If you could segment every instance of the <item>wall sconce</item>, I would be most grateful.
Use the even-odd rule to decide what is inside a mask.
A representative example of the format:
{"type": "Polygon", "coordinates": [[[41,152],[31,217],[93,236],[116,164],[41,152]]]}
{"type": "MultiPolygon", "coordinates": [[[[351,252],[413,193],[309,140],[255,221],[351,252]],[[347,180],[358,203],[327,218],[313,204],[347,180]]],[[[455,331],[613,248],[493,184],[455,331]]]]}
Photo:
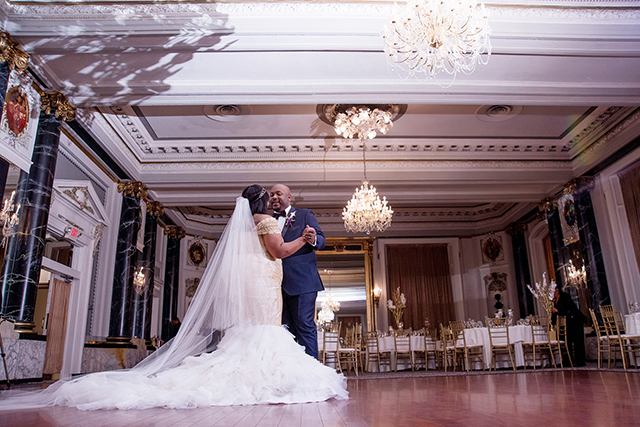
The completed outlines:
{"type": "Polygon", "coordinates": [[[134,277],[133,281],[134,285],[134,288],[137,294],[141,295],[144,293],[145,283],[145,274],[143,271],[143,266],[141,266],[139,270],[134,273],[134,277]]]}
{"type": "Polygon", "coordinates": [[[376,285],[373,290],[373,297],[374,303],[376,308],[378,308],[380,299],[381,298],[382,290],[378,285],[376,285]]]}
{"type": "Polygon", "coordinates": [[[19,224],[19,218],[20,204],[18,204],[16,209],[14,203],[15,191],[13,191],[10,199],[5,199],[2,211],[0,213],[0,221],[2,224],[2,231],[3,237],[2,242],[0,246],[4,246],[8,237],[12,236],[15,232],[14,227],[19,224]]]}

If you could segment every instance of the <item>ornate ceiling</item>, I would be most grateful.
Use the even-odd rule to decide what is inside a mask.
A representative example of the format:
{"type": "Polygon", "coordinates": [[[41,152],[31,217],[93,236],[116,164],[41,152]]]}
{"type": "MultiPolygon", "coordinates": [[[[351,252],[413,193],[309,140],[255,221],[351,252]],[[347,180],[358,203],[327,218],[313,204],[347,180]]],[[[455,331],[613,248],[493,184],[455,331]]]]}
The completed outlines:
{"type": "Polygon", "coordinates": [[[367,176],[395,210],[394,221],[384,236],[470,235],[499,230],[533,210],[541,199],[560,190],[572,178],[586,173],[629,144],[635,144],[640,133],[640,1],[498,1],[487,3],[494,51],[487,66],[479,66],[473,74],[457,76],[449,88],[431,80],[403,78],[390,69],[383,54],[381,32],[393,2],[373,1],[291,2],[228,2],[204,3],[172,2],[10,2],[0,7],[5,29],[31,56],[31,69],[46,90],[61,90],[80,109],[78,121],[129,178],[145,182],[151,196],[163,204],[170,218],[190,233],[217,236],[225,224],[238,194],[247,185],[285,183],[291,187],[295,206],[313,208],[328,236],[346,235],[340,219],[341,210],[363,178],[363,146],[340,138],[318,113],[322,104],[389,103],[407,105],[389,133],[367,143],[367,176]]]}

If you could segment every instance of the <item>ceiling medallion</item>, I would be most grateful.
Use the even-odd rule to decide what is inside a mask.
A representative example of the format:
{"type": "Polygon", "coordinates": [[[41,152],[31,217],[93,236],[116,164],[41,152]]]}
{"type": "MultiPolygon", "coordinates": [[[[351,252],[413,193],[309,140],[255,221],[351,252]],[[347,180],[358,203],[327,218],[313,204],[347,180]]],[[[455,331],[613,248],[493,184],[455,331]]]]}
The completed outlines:
{"type": "Polygon", "coordinates": [[[475,115],[478,120],[486,122],[499,122],[508,120],[513,118],[522,112],[524,106],[498,105],[486,105],[477,109],[475,115]]]}
{"type": "Polygon", "coordinates": [[[209,118],[215,121],[222,122],[234,122],[238,121],[244,117],[250,115],[252,111],[250,106],[246,105],[217,105],[213,106],[204,106],[203,109],[204,114],[209,118]]]}

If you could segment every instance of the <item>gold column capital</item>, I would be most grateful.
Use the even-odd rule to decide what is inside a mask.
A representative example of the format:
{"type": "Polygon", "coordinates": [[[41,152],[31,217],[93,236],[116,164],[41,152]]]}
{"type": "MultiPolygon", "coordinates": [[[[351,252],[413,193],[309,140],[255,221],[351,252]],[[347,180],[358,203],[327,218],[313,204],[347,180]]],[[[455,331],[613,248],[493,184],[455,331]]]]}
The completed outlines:
{"type": "Polygon", "coordinates": [[[585,176],[581,176],[583,177],[578,177],[571,180],[564,186],[564,193],[567,194],[575,195],[579,193],[593,189],[595,185],[593,177],[585,176]]]}
{"type": "Polygon", "coordinates": [[[119,181],[118,184],[117,191],[123,193],[123,196],[129,196],[136,197],[140,199],[147,197],[147,190],[145,186],[141,182],[137,181],[119,181]]]}
{"type": "Polygon", "coordinates": [[[186,235],[185,231],[180,227],[178,226],[166,226],[164,230],[164,234],[169,238],[173,238],[180,239],[184,238],[186,235]]]}
{"type": "Polygon", "coordinates": [[[148,201],[147,204],[147,213],[157,218],[163,215],[164,211],[164,209],[161,203],[157,201],[148,201]]]}
{"type": "Polygon", "coordinates": [[[557,209],[558,204],[557,203],[557,199],[548,197],[544,199],[539,203],[538,207],[541,212],[548,212],[552,210],[557,209]]]}
{"type": "Polygon", "coordinates": [[[30,55],[19,48],[17,43],[12,40],[9,33],[5,31],[0,31],[0,62],[4,62],[8,63],[11,69],[15,69],[18,72],[23,72],[28,68],[30,55]]]}
{"type": "Polygon", "coordinates": [[[510,224],[505,228],[505,232],[510,235],[513,236],[520,234],[522,234],[527,230],[528,226],[526,223],[522,222],[514,222],[510,224]]]}
{"type": "Polygon", "coordinates": [[[71,105],[62,92],[57,91],[55,92],[48,92],[41,95],[41,110],[45,111],[46,114],[51,114],[51,110],[55,110],[55,116],[68,122],[74,120],[76,115],[76,108],[71,105]]]}

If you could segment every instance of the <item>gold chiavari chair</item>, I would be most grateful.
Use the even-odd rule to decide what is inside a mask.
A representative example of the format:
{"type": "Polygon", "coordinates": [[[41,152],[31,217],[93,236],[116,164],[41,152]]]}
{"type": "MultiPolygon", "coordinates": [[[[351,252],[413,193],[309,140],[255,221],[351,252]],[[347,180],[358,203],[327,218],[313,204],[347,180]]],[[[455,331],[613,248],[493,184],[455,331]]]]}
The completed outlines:
{"type": "Polygon", "coordinates": [[[438,368],[438,362],[436,353],[437,339],[437,335],[435,330],[430,330],[425,328],[424,340],[425,352],[425,370],[428,370],[429,355],[431,355],[434,361],[434,365],[438,368]]]}
{"type": "Polygon", "coordinates": [[[615,322],[618,328],[617,332],[625,346],[626,354],[631,357],[629,361],[634,367],[638,368],[637,359],[636,355],[640,349],[640,334],[628,334],[626,331],[626,327],[623,314],[619,311],[614,311],[614,316],[615,322]]]}
{"type": "Polygon", "coordinates": [[[338,350],[340,361],[346,363],[347,372],[352,369],[353,369],[357,377],[358,375],[358,354],[357,350],[355,346],[355,327],[350,327],[346,329],[345,344],[339,346],[338,350]]]}
{"type": "Polygon", "coordinates": [[[563,350],[566,355],[571,367],[573,367],[572,361],[569,349],[567,342],[567,337],[566,316],[556,316],[555,334],[555,338],[550,338],[550,344],[552,352],[552,355],[555,359],[555,351],[557,348],[558,355],[562,369],[564,367],[563,354],[563,350]]]}
{"type": "Polygon", "coordinates": [[[640,350],[640,343],[637,342],[640,340],[640,335],[633,335],[625,334],[626,330],[622,313],[614,310],[612,305],[600,306],[601,312],[605,329],[609,341],[610,353],[614,346],[618,348],[615,349],[620,351],[624,369],[627,370],[627,357],[629,353],[632,357],[633,361],[633,365],[637,367],[636,353],[640,350]]]}
{"type": "Polygon", "coordinates": [[[449,365],[449,361],[451,361],[451,366],[455,372],[456,360],[456,349],[455,344],[452,333],[450,327],[446,327],[440,324],[440,331],[441,329],[440,338],[441,345],[437,352],[438,356],[445,371],[446,372],[449,365]]]}
{"type": "Polygon", "coordinates": [[[485,364],[484,351],[484,346],[482,343],[474,344],[468,344],[466,338],[466,333],[464,328],[458,333],[462,338],[463,350],[464,362],[467,373],[470,371],[470,364],[471,360],[475,359],[481,363],[483,371],[486,370],[485,364]]]}
{"type": "Polygon", "coordinates": [[[525,370],[526,368],[527,357],[530,353],[532,357],[532,366],[535,371],[537,364],[537,356],[540,355],[541,367],[542,369],[544,366],[544,355],[548,354],[548,363],[549,367],[553,362],[553,366],[556,367],[556,363],[554,359],[549,337],[548,324],[548,320],[547,316],[541,317],[543,316],[534,315],[530,317],[530,323],[532,339],[532,343],[523,342],[523,353],[525,361],[525,370]]]}
{"type": "Polygon", "coordinates": [[[497,355],[501,353],[507,353],[514,371],[516,370],[516,365],[514,359],[514,351],[515,353],[514,345],[510,343],[508,326],[506,318],[487,318],[485,320],[489,334],[491,350],[491,369],[496,370],[496,365],[497,355]]]}
{"type": "Polygon", "coordinates": [[[589,308],[590,315],[592,319],[593,327],[595,333],[598,340],[598,368],[600,368],[603,355],[606,350],[608,357],[608,367],[610,367],[611,359],[611,347],[609,338],[605,330],[604,325],[600,327],[600,325],[595,312],[592,308],[589,308]]]}
{"type": "Polygon", "coordinates": [[[405,359],[409,361],[412,371],[414,371],[415,367],[411,345],[412,328],[404,330],[398,330],[394,336],[394,362],[393,366],[395,371],[397,371],[398,361],[402,359],[405,359]]]}
{"type": "Polygon", "coordinates": [[[613,305],[609,304],[610,305],[600,305],[600,310],[606,335],[609,342],[609,362],[608,367],[610,367],[611,359],[613,354],[614,366],[617,359],[615,355],[616,351],[620,351],[623,367],[626,371],[626,358],[624,354],[624,347],[618,329],[615,318],[613,305]]]}
{"type": "Polygon", "coordinates": [[[321,359],[323,364],[328,366],[332,363],[337,371],[342,372],[339,349],[339,328],[336,332],[335,328],[329,328],[324,331],[323,338],[323,344],[321,352],[321,359]]]}
{"type": "Polygon", "coordinates": [[[386,351],[381,353],[379,350],[379,338],[377,332],[368,332],[365,337],[366,359],[366,369],[369,370],[371,366],[371,364],[375,362],[378,368],[378,372],[382,372],[381,369],[381,365],[386,363],[391,371],[391,351],[386,351]]]}
{"type": "Polygon", "coordinates": [[[464,322],[459,320],[454,321],[450,321],[450,324],[449,328],[451,333],[451,341],[455,348],[455,353],[454,358],[455,362],[454,367],[454,372],[457,367],[459,361],[460,365],[464,365],[465,361],[465,354],[466,352],[465,347],[464,326],[464,322]]]}

